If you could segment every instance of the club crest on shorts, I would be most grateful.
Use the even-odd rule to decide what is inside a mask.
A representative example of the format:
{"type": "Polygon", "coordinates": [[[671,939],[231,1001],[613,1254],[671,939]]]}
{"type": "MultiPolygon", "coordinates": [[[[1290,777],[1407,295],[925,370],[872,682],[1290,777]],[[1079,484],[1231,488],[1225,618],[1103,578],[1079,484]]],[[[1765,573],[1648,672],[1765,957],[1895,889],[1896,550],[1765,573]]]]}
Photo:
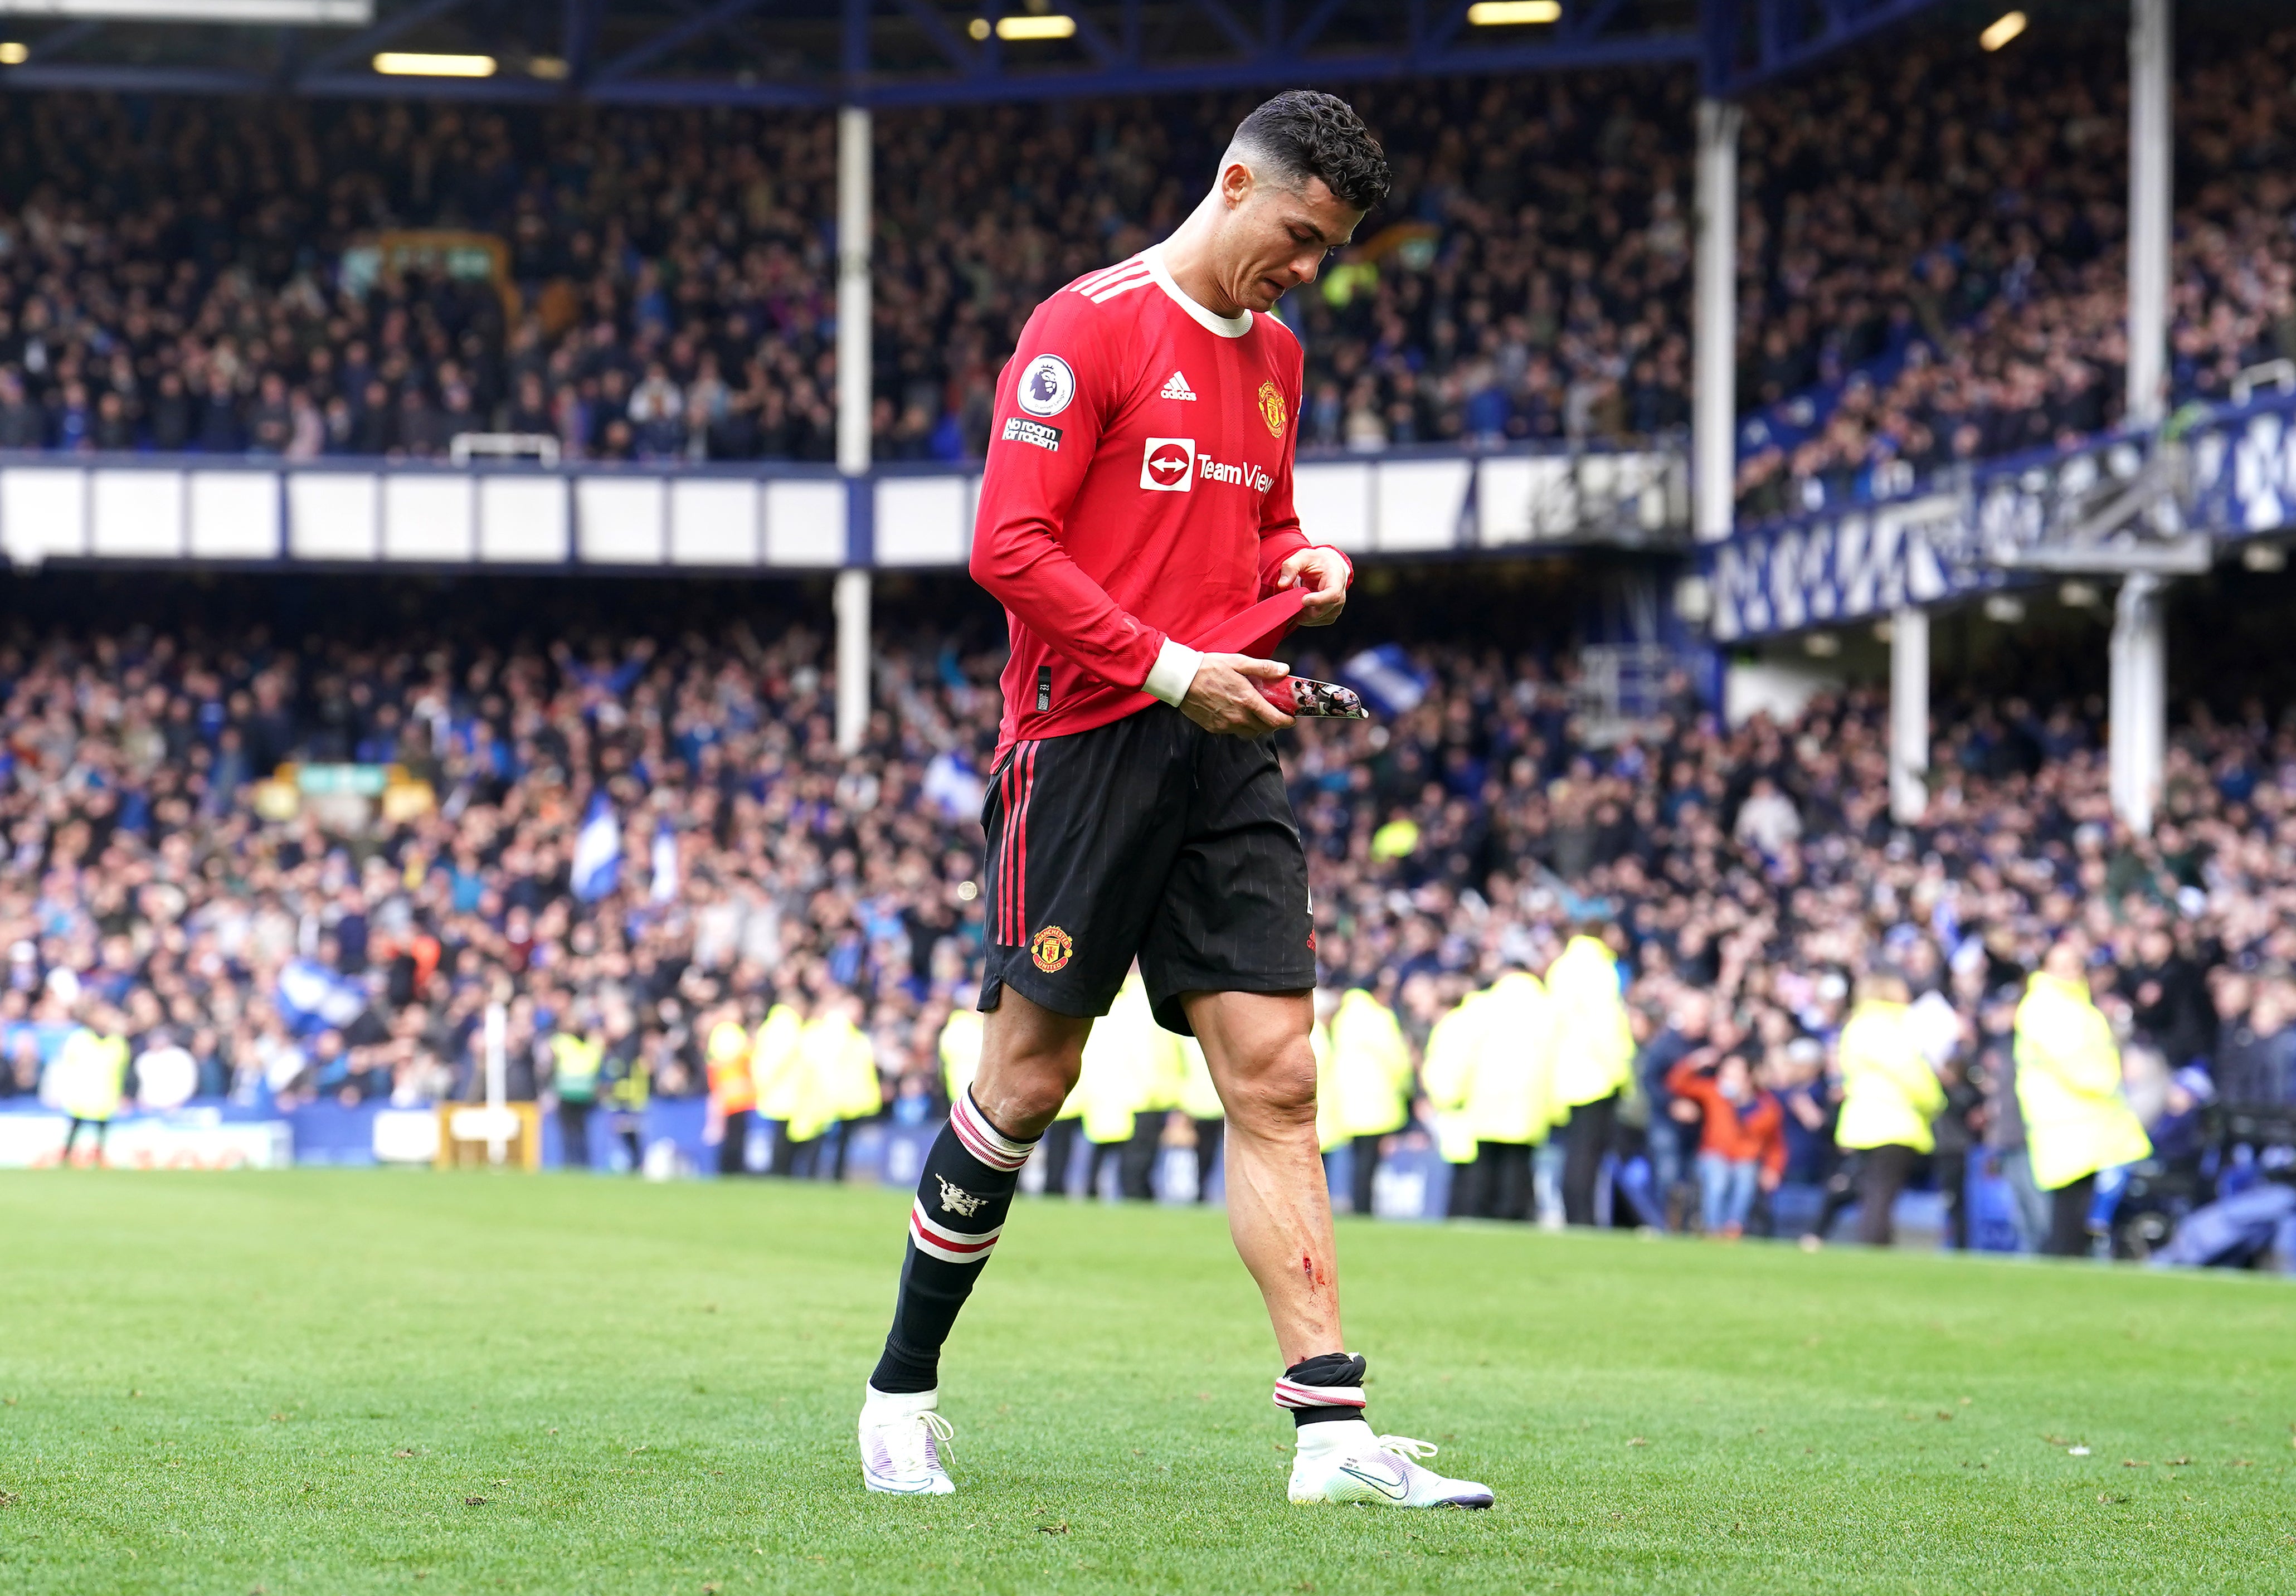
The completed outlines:
{"type": "Polygon", "coordinates": [[[1258,392],[1258,405],[1262,418],[1272,437],[1281,440],[1284,433],[1287,417],[1283,397],[1280,389],[1272,381],[1264,381],[1258,392]]]}
{"type": "Polygon", "coordinates": [[[1039,970],[1048,974],[1060,971],[1070,961],[1074,950],[1073,941],[1069,933],[1058,926],[1048,926],[1038,931],[1031,940],[1030,948],[1032,961],[1039,970]]]}
{"type": "Polygon", "coordinates": [[[986,1201],[985,1197],[974,1195],[953,1185],[936,1173],[935,1178],[940,1186],[940,1207],[962,1217],[972,1218],[986,1201]]]}

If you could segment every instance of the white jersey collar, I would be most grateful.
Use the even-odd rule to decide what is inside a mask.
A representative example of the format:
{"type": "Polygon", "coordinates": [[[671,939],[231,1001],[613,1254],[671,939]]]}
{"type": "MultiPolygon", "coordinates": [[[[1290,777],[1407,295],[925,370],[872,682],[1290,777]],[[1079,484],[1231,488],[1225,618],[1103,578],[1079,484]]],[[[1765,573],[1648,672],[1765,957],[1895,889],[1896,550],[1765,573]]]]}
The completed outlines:
{"type": "Polygon", "coordinates": [[[1143,251],[1141,258],[1147,263],[1153,282],[1193,319],[1214,334],[1231,339],[1242,337],[1251,327],[1252,313],[1247,309],[1235,317],[1223,317],[1210,311],[1181,289],[1164,265],[1160,242],[1143,251]]]}

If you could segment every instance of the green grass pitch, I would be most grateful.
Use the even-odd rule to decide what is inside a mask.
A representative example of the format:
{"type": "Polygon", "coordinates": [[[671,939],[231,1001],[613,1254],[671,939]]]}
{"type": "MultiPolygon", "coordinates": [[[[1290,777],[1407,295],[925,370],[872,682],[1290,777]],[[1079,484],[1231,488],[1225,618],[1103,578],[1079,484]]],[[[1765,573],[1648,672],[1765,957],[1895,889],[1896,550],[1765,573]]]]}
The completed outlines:
{"type": "Polygon", "coordinates": [[[1274,1359],[1257,1299],[1215,1214],[1023,1201],[947,1357],[943,1408],[957,1428],[955,1498],[869,1498],[852,1454],[852,1417],[888,1312],[906,1200],[897,1193],[761,1183],[619,1183],[594,1178],[315,1171],[240,1175],[55,1172],[0,1175],[0,1590],[13,1592],[745,1592],[1623,1591],[2245,1592],[2296,1589],[2296,1298],[2286,1281],[1945,1257],[1347,1223],[1341,1243],[1350,1346],[1372,1355],[1374,1422],[1443,1445],[1439,1463],[1496,1488],[1489,1513],[1291,1509],[1281,1497],[1290,1426],[1267,1398],[1274,1359]]]}

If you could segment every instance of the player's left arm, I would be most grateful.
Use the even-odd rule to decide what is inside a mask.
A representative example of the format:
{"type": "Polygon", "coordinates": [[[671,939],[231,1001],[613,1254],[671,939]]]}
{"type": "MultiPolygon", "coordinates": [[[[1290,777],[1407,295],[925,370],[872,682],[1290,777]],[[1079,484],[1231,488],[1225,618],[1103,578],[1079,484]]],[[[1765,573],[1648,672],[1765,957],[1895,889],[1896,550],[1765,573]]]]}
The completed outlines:
{"type": "Polygon", "coordinates": [[[1339,549],[1313,544],[1300,527],[1293,499],[1293,466],[1303,376],[1300,367],[1295,367],[1292,395],[1288,397],[1293,423],[1287,427],[1275,479],[1262,502],[1259,564],[1262,592],[1272,593],[1304,585],[1309,593],[1298,624],[1302,626],[1325,626],[1338,619],[1346,603],[1348,587],[1352,579],[1352,563],[1339,549]]]}

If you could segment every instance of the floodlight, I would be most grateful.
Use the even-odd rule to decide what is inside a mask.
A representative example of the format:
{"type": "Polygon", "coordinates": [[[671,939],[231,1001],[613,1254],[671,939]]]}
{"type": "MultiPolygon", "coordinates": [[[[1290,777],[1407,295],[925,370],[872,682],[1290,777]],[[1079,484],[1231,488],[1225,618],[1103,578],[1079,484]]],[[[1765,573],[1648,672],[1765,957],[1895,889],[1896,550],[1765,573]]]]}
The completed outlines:
{"type": "Polygon", "coordinates": [[[0,14],[46,17],[65,20],[94,19],[205,23],[250,23],[363,27],[373,21],[374,0],[0,0],[0,14]]]}
{"type": "Polygon", "coordinates": [[[481,78],[493,77],[498,66],[495,57],[485,55],[383,52],[373,57],[373,68],[379,74],[396,76],[481,78]]]}
{"type": "Polygon", "coordinates": [[[1560,0],[1479,0],[1467,11],[1467,21],[1474,26],[1492,26],[1554,23],[1561,19],[1562,9],[1560,0]]]}
{"type": "Polygon", "coordinates": [[[1054,13],[1043,15],[1013,16],[999,19],[994,27],[998,39],[1008,41],[1053,40],[1070,38],[1075,34],[1077,27],[1074,18],[1065,14],[1054,13]]]}
{"type": "Polygon", "coordinates": [[[1987,27],[1979,37],[1980,46],[1988,53],[1997,52],[2026,31],[2029,22],[2026,13],[2021,11],[2010,11],[1987,27]]]}

